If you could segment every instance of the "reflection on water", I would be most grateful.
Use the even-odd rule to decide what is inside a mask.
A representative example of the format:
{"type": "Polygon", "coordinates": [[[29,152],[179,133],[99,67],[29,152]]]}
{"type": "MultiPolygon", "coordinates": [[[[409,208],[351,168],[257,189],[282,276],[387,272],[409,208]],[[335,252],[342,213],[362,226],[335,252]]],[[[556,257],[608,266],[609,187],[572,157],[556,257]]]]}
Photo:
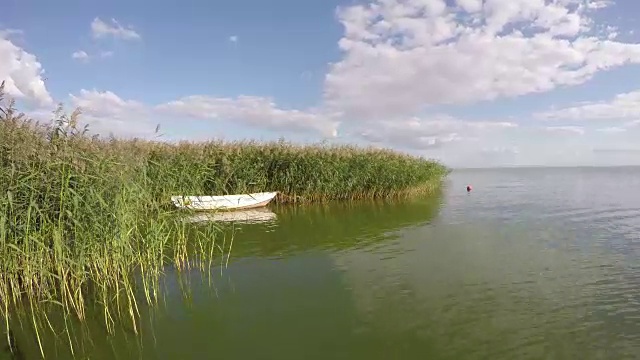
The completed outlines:
{"type": "MultiPolygon", "coordinates": [[[[144,311],[139,343],[128,327],[109,338],[97,321],[87,323],[88,330],[76,332],[79,342],[74,351],[96,358],[196,359],[218,357],[229,359],[383,359],[398,358],[461,359],[634,359],[640,352],[640,266],[637,261],[640,249],[640,193],[626,190],[640,186],[640,169],[623,168],[615,169],[524,169],[457,171],[452,173],[443,194],[427,199],[392,202],[362,202],[290,207],[270,207],[277,220],[248,224],[235,221],[222,228],[236,235],[228,268],[212,270],[213,281],[196,270],[183,276],[168,268],[161,306],[144,311]],[[470,182],[475,190],[468,195],[464,187],[470,182]]],[[[30,356],[38,353],[27,325],[14,336],[30,356]]],[[[49,335],[45,345],[57,359],[69,357],[62,337],[57,342],[49,335]]]]}
{"type": "Polygon", "coordinates": [[[315,205],[271,207],[278,215],[278,221],[273,223],[242,227],[233,229],[237,238],[231,256],[232,260],[252,256],[264,257],[294,255],[301,252],[318,251],[347,251],[354,248],[372,246],[394,235],[389,232],[407,227],[422,225],[429,222],[437,213],[441,204],[441,194],[428,199],[407,200],[352,202],[315,205]]]}
{"type": "Polygon", "coordinates": [[[210,212],[202,212],[187,217],[185,221],[189,223],[221,222],[224,223],[230,222],[240,224],[252,224],[268,222],[272,222],[277,220],[277,215],[268,208],[259,208],[255,209],[251,209],[234,211],[210,212]]]}

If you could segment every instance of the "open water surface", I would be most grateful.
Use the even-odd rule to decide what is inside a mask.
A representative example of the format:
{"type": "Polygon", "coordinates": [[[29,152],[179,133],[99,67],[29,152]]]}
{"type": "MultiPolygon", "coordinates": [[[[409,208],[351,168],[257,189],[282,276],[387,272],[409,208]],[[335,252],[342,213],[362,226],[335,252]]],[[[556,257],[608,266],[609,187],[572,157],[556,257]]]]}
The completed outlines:
{"type": "MultiPolygon", "coordinates": [[[[298,207],[271,207],[276,216],[255,224],[238,224],[228,269],[214,268],[211,287],[197,271],[189,275],[190,292],[184,294],[172,269],[168,269],[163,303],[157,309],[142,309],[141,339],[125,329],[109,338],[100,325],[89,322],[86,339],[75,351],[95,359],[368,359],[640,359],[640,168],[540,168],[518,169],[462,170],[451,173],[441,195],[401,202],[368,202],[298,207]],[[464,188],[470,182],[475,190],[468,194],[464,188]]],[[[31,333],[16,331],[16,340],[25,358],[37,358],[38,350],[31,333]]],[[[43,344],[53,359],[69,357],[64,340],[47,335],[43,344]]]]}

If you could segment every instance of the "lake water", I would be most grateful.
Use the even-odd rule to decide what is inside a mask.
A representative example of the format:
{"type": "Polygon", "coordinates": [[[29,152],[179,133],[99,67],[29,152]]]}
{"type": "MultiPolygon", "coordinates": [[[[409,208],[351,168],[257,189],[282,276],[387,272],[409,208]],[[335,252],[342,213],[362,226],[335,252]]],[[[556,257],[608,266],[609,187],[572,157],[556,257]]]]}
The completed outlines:
{"type": "MultiPolygon", "coordinates": [[[[372,202],[316,206],[272,208],[277,219],[264,223],[237,226],[228,268],[215,268],[212,287],[196,272],[190,274],[191,291],[185,296],[169,268],[164,303],[156,309],[143,309],[142,338],[138,343],[126,330],[109,339],[99,325],[92,326],[91,344],[75,351],[95,359],[128,358],[165,359],[612,359],[639,358],[640,349],[640,168],[542,168],[453,171],[442,193],[427,199],[398,202],[372,202]],[[469,195],[464,188],[469,182],[475,188],[469,195]]],[[[68,350],[49,337],[43,344],[54,357],[67,358],[68,350]]],[[[37,355],[37,348],[26,334],[16,336],[26,357],[37,355]]]]}

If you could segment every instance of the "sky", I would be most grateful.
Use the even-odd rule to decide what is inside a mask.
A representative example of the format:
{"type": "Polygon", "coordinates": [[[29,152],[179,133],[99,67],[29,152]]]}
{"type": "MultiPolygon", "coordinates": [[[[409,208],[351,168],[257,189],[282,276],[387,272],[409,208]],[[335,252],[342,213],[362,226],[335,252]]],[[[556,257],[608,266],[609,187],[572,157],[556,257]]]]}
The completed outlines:
{"type": "Polygon", "coordinates": [[[631,0],[287,0],[183,1],[180,6],[168,1],[4,0],[0,21],[0,79],[25,114],[45,122],[59,103],[69,112],[79,107],[91,133],[171,141],[182,140],[201,141],[214,139],[271,141],[283,138],[293,142],[350,144],[390,148],[441,161],[451,167],[640,165],[640,103],[640,56],[639,1],[631,0]]]}

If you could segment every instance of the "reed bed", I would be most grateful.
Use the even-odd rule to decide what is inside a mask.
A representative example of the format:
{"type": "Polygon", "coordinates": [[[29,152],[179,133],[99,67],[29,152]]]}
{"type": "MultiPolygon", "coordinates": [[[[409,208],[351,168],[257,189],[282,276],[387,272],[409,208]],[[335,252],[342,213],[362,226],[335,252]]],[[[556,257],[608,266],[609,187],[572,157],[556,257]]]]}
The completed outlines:
{"type": "Polygon", "coordinates": [[[297,146],[287,143],[225,142],[180,143],[93,137],[78,126],[79,111],[68,115],[59,110],[50,124],[35,123],[16,110],[13,102],[3,98],[3,84],[0,88],[0,313],[9,334],[9,318],[15,310],[31,311],[34,326],[43,315],[38,308],[56,306],[66,315],[84,319],[88,303],[102,305],[106,328],[111,330],[117,317],[130,318],[135,329],[140,293],[147,304],[156,301],[159,279],[165,266],[171,264],[179,269],[192,266],[211,267],[215,258],[223,258],[226,248],[215,225],[191,227],[180,221],[171,210],[169,195],[227,194],[266,191],[279,191],[278,203],[397,197],[436,190],[448,170],[439,163],[386,150],[364,149],[348,146],[297,146]]]}
{"type": "Polygon", "coordinates": [[[435,190],[448,172],[447,168],[436,162],[382,149],[319,145],[300,146],[282,142],[263,143],[253,142],[223,142],[185,143],[177,144],[156,144],[149,154],[148,169],[152,172],[173,174],[177,177],[166,182],[152,184],[152,191],[160,200],[172,194],[197,195],[184,193],[185,189],[197,189],[198,194],[228,194],[267,191],[279,191],[276,202],[285,203],[290,202],[303,203],[336,200],[348,200],[398,197],[435,190]],[[168,172],[167,167],[177,171],[168,172]]]}

